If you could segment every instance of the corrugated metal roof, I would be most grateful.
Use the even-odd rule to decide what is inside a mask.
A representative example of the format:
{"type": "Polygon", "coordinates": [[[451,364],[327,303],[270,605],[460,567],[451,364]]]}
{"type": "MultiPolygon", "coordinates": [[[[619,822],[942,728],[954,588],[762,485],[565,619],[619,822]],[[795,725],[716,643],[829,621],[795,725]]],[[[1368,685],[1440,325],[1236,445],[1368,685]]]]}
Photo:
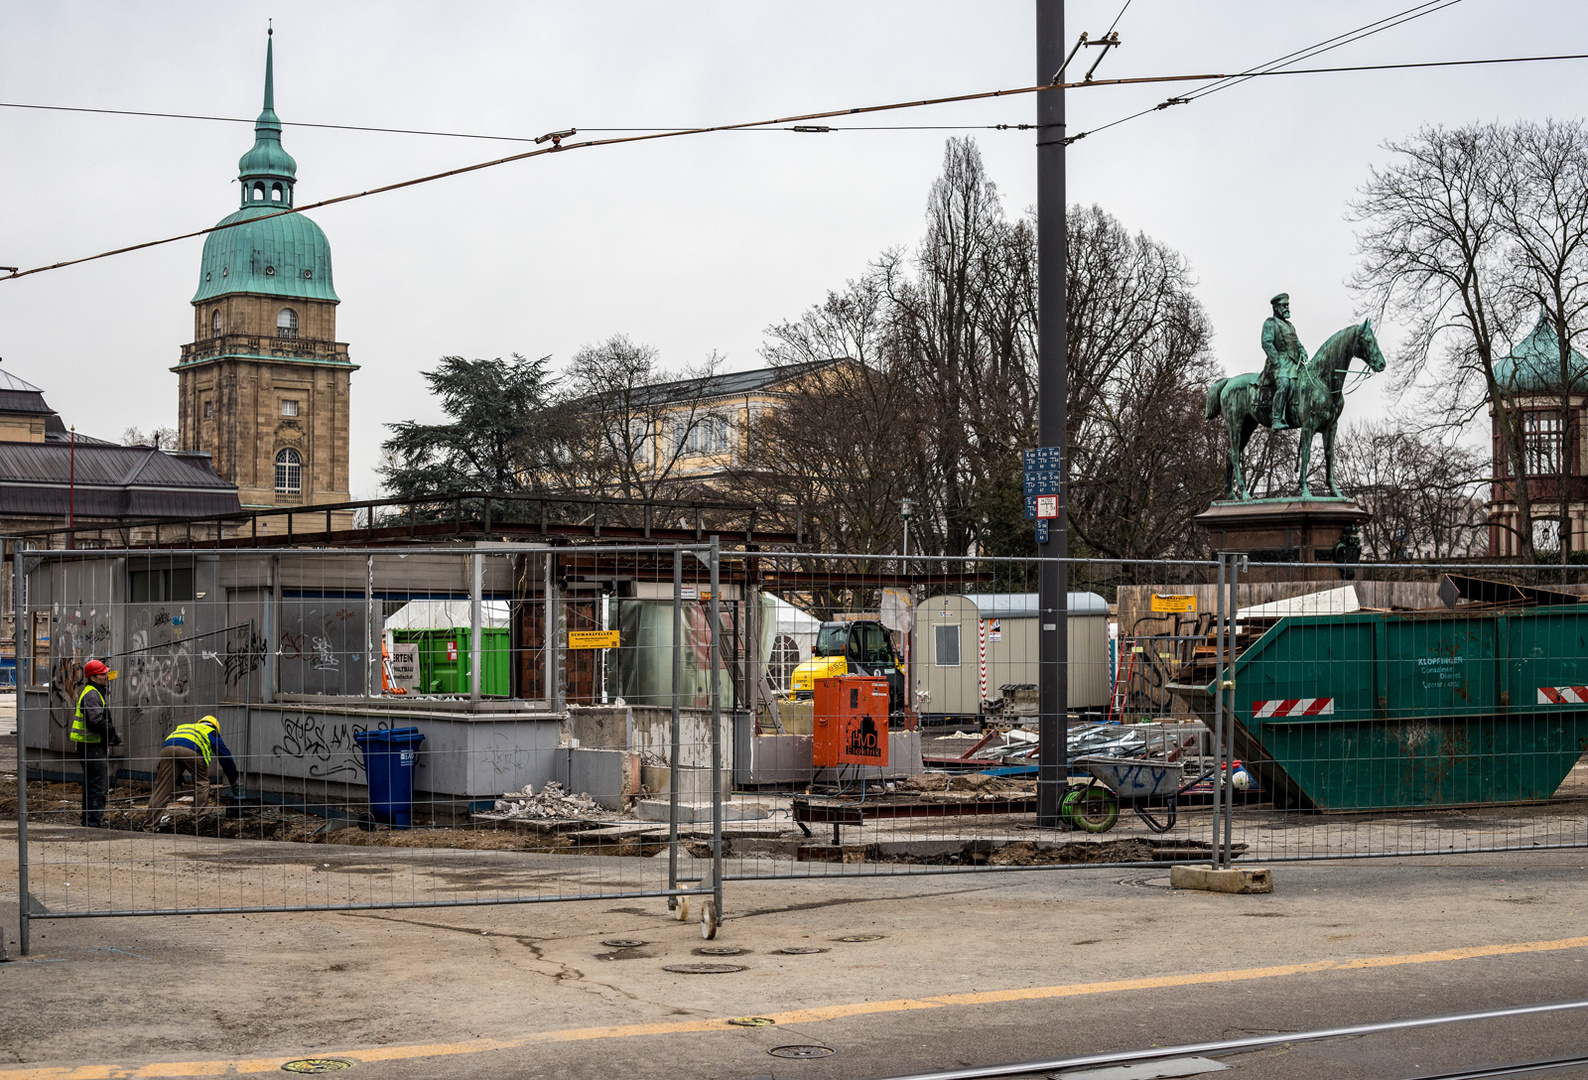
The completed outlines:
{"type": "Polygon", "coordinates": [[[19,391],[0,388],[0,412],[9,413],[49,414],[54,412],[44,400],[41,391],[19,391]]]}
{"type": "MultiPolygon", "coordinates": [[[[207,455],[178,455],[143,447],[120,446],[111,444],[88,444],[78,441],[75,455],[75,482],[80,488],[89,485],[139,486],[201,489],[208,488],[236,488],[216,475],[207,455]]],[[[69,483],[73,475],[71,447],[65,443],[0,442],[0,481],[19,481],[29,483],[69,483]]]]}
{"type": "MultiPolygon", "coordinates": [[[[1012,594],[964,594],[965,599],[975,604],[981,617],[985,618],[1020,617],[1035,617],[1039,612],[1039,593],[1012,594]]],[[[1109,605],[1104,598],[1094,593],[1074,591],[1067,593],[1069,615],[1109,615],[1109,605]]]]}

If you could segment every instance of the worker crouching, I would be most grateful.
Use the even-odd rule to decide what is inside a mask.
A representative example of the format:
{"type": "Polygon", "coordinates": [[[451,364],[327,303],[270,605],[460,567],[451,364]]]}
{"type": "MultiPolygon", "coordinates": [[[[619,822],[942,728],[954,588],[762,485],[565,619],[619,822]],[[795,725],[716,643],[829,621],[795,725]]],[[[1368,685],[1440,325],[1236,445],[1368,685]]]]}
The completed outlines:
{"type": "Polygon", "coordinates": [[[143,827],[145,831],[153,831],[158,827],[162,811],[167,807],[184,771],[192,776],[194,783],[194,811],[199,811],[208,805],[211,761],[217,756],[235,795],[238,791],[238,772],[232,757],[219,733],[219,721],[213,716],[205,716],[199,722],[177,726],[165,740],[159,755],[154,791],[151,796],[143,827]]]}

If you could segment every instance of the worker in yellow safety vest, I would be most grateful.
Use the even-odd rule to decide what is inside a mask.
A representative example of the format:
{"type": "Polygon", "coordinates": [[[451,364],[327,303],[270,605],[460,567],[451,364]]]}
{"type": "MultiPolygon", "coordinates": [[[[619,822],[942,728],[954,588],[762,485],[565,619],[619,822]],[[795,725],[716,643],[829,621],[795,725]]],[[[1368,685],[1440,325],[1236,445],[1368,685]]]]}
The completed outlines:
{"type": "Polygon", "coordinates": [[[102,661],[90,660],[84,666],[84,685],[79,693],[69,737],[79,750],[83,782],[81,826],[102,828],[109,786],[108,750],[121,742],[112,722],[107,702],[107,694],[110,675],[108,667],[102,661]]]}
{"type": "Polygon", "coordinates": [[[213,716],[204,716],[199,722],[179,725],[167,736],[159,755],[155,785],[144,820],[144,830],[152,832],[158,827],[162,811],[168,806],[183,772],[191,773],[194,783],[194,810],[200,809],[208,805],[211,763],[218,756],[234,795],[240,795],[237,767],[219,732],[219,721],[213,716]]]}

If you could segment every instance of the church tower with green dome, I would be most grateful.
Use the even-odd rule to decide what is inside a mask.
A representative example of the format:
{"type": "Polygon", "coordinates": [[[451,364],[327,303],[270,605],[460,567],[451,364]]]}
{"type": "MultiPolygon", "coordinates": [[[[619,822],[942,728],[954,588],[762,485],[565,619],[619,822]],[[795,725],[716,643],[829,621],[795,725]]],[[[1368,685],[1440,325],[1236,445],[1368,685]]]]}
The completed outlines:
{"type": "Polygon", "coordinates": [[[179,438],[182,449],[209,452],[219,475],[237,484],[244,508],[324,504],[349,501],[349,396],[351,372],[357,369],[334,331],[338,298],[334,290],[330,246],[316,223],[293,211],[297,163],[281,144],[281,124],[273,108],[273,37],[267,39],[263,109],[256,122],[254,146],[239,160],[240,207],[206,237],[194,305],[194,337],[173,369],[179,376],[179,438]]]}

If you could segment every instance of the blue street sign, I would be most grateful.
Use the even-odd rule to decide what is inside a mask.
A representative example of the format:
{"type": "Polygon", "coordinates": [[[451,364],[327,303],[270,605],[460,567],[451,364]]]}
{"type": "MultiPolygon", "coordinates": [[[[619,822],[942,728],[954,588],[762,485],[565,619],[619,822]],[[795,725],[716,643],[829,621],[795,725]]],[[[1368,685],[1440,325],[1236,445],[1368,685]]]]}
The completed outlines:
{"type": "Polygon", "coordinates": [[[1036,500],[1038,496],[1062,496],[1066,470],[1062,447],[1047,447],[1022,451],[1023,465],[1023,487],[1026,519],[1037,518],[1036,500]]]}
{"type": "Polygon", "coordinates": [[[1035,529],[1036,543],[1043,546],[1049,542],[1049,525],[1047,519],[1037,519],[1035,529]]]}

